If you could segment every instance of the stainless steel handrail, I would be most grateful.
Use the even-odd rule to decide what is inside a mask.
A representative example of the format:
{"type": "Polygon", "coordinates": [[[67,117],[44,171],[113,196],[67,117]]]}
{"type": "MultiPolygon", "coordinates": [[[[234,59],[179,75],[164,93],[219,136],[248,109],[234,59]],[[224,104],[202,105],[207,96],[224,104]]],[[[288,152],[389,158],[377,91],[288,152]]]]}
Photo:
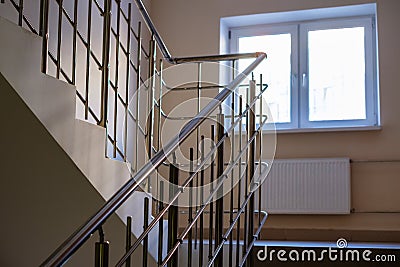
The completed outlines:
{"type": "Polygon", "coordinates": [[[66,262],[79,247],[122,205],[148,176],[157,169],[178,146],[204,121],[218,108],[221,104],[246,78],[266,57],[265,53],[261,52],[242,54],[218,55],[191,57],[173,58],[167,48],[151,20],[141,0],[135,0],[135,1],[154,37],[165,59],[172,64],[178,64],[190,62],[217,61],[234,60],[238,59],[256,57],[252,63],[230,83],[204,108],[195,117],[185,124],[179,133],[174,137],[160,150],[129,180],[86,222],[77,230],[47,258],[40,266],[59,266],[66,262]]]}
{"type": "Polygon", "coordinates": [[[139,186],[152,172],[156,170],[177,147],[209,116],[212,112],[218,108],[221,104],[237,86],[243,82],[246,78],[266,57],[266,53],[257,53],[258,57],[241,73],[227,86],[204,108],[193,119],[186,123],[179,133],[173,138],[159,151],[152,157],[150,161],[146,164],[129,180],[85,223],[74,233],[43,262],[41,266],[58,266],[63,264],[90,236],[94,232],[120,207],[139,186]]]}

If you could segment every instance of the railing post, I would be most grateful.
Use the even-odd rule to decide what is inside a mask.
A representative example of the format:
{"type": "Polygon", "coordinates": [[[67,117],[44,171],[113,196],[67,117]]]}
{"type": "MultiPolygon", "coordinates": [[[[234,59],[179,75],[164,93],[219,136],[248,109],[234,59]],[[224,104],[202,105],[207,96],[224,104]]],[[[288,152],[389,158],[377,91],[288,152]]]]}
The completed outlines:
{"type": "Polygon", "coordinates": [[[78,0],[74,0],[74,5],[73,31],[73,40],[72,62],[72,78],[71,80],[74,85],[76,84],[76,72],[77,52],[77,47],[78,21],[78,0]]]}
{"type": "Polygon", "coordinates": [[[85,109],[85,117],[86,121],[88,119],[89,111],[89,99],[90,79],[90,68],[91,48],[91,31],[92,25],[91,27],[92,21],[92,0],[89,0],[88,2],[87,27],[87,39],[86,60],[85,81],[85,103],[84,101],[85,109]]]}
{"type": "MultiPolygon", "coordinates": [[[[130,81],[130,77],[131,71],[130,73],[131,52],[131,31],[132,11],[132,7],[130,2],[128,6],[127,35],[127,43],[126,48],[127,46],[126,55],[126,73],[125,94],[125,100],[124,109],[125,107],[124,123],[125,127],[124,128],[124,161],[127,162],[127,158],[128,152],[127,153],[128,144],[127,146],[128,140],[128,121],[129,113],[128,115],[129,109],[129,95],[130,81]]],[[[136,52],[140,54],[140,51],[136,52]]]]}
{"type": "MultiPolygon", "coordinates": [[[[150,198],[146,197],[144,199],[144,218],[143,229],[146,230],[148,226],[149,214],[149,199],[150,198]]],[[[143,243],[143,248],[142,255],[143,263],[143,267],[147,267],[148,261],[148,235],[144,238],[143,243]]]]}
{"type": "MultiPolygon", "coordinates": [[[[221,244],[223,240],[223,217],[224,213],[223,194],[223,185],[218,190],[217,196],[218,198],[216,202],[216,226],[215,228],[216,244],[221,244]]],[[[221,176],[224,171],[224,147],[223,142],[217,149],[217,179],[225,179],[221,176]]],[[[224,134],[224,114],[219,113],[217,116],[217,143],[223,138],[224,134]]],[[[221,250],[218,255],[216,259],[215,266],[218,267],[223,267],[223,250],[221,250]]]]}
{"type": "MultiPolygon", "coordinates": [[[[212,200],[210,204],[209,225],[209,244],[208,259],[211,260],[213,256],[213,233],[214,207],[214,203],[212,200]]],[[[211,157],[210,170],[210,194],[212,194],[214,190],[213,188],[214,176],[214,163],[215,165],[214,157],[214,153],[211,157]]],[[[211,135],[212,147],[209,149],[213,150],[214,149],[215,135],[215,125],[211,125],[211,135]]]]}
{"type": "MultiPolygon", "coordinates": [[[[158,265],[159,267],[163,260],[163,237],[164,233],[163,230],[164,224],[163,219],[160,219],[159,223],[159,227],[158,246],[158,265]]],[[[164,181],[160,181],[159,193],[160,198],[159,205],[159,211],[161,211],[164,207],[163,208],[164,194],[164,181]]]]}
{"type": "Polygon", "coordinates": [[[63,0],[58,0],[58,18],[57,43],[56,62],[56,78],[58,79],[60,78],[61,68],[61,56],[62,28],[63,8],[63,0]]]}
{"type": "MultiPolygon", "coordinates": [[[[147,118],[146,145],[148,156],[149,161],[152,157],[153,141],[154,116],[154,97],[155,77],[156,47],[154,38],[150,39],[149,62],[149,67],[148,78],[149,82],[148,86],[148,114],[147,118]]],[[[149,192],[151,191],[150,176],[147,180],[147,191],[149,192]]]]}
{"type": "MultiPolygon", "coordinates": [[[[168,214],[168,250],[172,249],[177,241],[178,225],[178,207],[174,205],[170,207],[168,214]]],[[[177,193],[173,185],[178,186],[179,169],[172,163],[170,165],[170,175],[169,180],[170,184],[169,193],[169,200],[177,193]]],[[[174,253],[167,265],[169,267],[173,267],[178,266],[178,254],[174,253]]]]}
{"type": "MultiPolygon", "coordinates": [[[[189,199],[188,218],[188,224],[191,224],[193,220],[192,215],[193,217],[193,206],[192,208],[193,202],[193,178],[189,183],[189,199]]],[[[193,243],[192,236],[192,229],[191,227],[188,233],[188,257],[187,266],[190,267],[192,266],[193,243]]],[[[193,167],[194,149],[190,147],[190,156],[189,154],[190,168],[189,175],[190,177],[193,173],[193,167]]]]}
{"type": "MultiPolygon", "coordinates": [[[[249,200],[248,225],[248,233],[247,231],[248,236],[247,241],[248,239],[248,244],[245,244],[246,248],[249,243],[250,244],[253,239],[254,231],[254,194],[252,194],[249,200]]],[[[255,145],[253,140],[249,146],[248,151],[247,176],[250,182],[254,178],[255,152],[255,145]]],[[[255,131],[255,110],[254,106],[248,111],[247,135],[249,139],[254,135],[255,131]]],[[[255,97],[255,92],[256,86],[254,80],[250,81],[248,102],[250,104],[255,97]]],[[[246,267],[252,267],[254,264],[254,259],[252,253],[252,248],[251,250],[248,259],[246,262],[246,267]]],[[[252,186],[246,185],[246,190],[252,186]]]]}
{"type": "Polygon", "coordinates": [[[48,30],[48,26],[49,6],[49,0],[41,0],[40,5],[40,17],[39,34],[42,38],[42,51],[41,70],[44,74],[45,73],[47,72],[47,68],[48,48],[48,39],[49,35],[48,30]]]}
{"type": "MultiPolygon", "coordinates": [[[[199,266],[203,266],[204,243],[204,238],[203,240],[204,234],[204,212],[202,212],[200,216],[200,220],[199,223],[200,227],[199,234],[199,266]]],[[[204,166],[201,170],[200,175],[200,206],[202,206],[204,201],[204,166]]],[[[201,138],[201,158],[200,162],[204,161],[205,152],[204,135],[202,135],[201,138]]]]}
{"type": "MultiPolygon", "coordinates": [[[[262,137],[263,139],[262,133],[263,129],[262,125],[263,121],[263,105],[262,96],[259,101],[260,101],[259,105],[259,131],[257,143],[257,148],[259,156],[259,164],[258,168],[259,172],[258,174],[261,180],[262,166],[262,137]]],[[[260,211],[262,210],[261,205],[262,207],[262,182],[260,179],[260,184],[258,190],[258,197],[259,195],[258,202],[258,225],[261,226],[261,215],[260,211]]],[[[260,92],[262,91],[263,87],[263,83],[262,74],[260,74],[260,83],[259,88],[260,92]]]]}
{"type": "MultiPolygon", "coordinates": [[[[242,106],[243,100],[242,101],[242,96],[239,96],[239,109],[238,111],[240,119],[239,123],[239,127],[238,144],[239,153],[241,153],[242,147],[242,110],[243,110],[242,106]]],[[[238,214],[237,228],[237,232],[236,241],[237,242],[236,247],[236,266],[240,265],[239,264],[240,256],[240,243],[239,245],[240,237],[240,228],[241,223],[240,218],[241,214],[238,214]]],[[[238,182],[238,190],[237,201],[238,213],[241,206],[242,180],[244,179],[240,179],[238,182]]],[[[240,157],[240,159],[238,167],[239,178],[241,178],[242,170],[242,157],[240,157]]]]}
{"type": "Polygon", "coordinates": [[[115,51],[115,59],[114,86],[114,109],[113,128],[114,126],[113,133],[113,140],[112,144],[113,148],[113,158],[116,158],[117,154],[118,122],[118,107],[119,85],[119,69],[120,65],[119,61],[120,55],[120,28],[121,6],[121,0],[116,0],[117,7],[116,14],[116,24],[115,51]]]}
{"type": "Polygon", "coordinates": [[[111,0],[104,0],[103,23],[103,35],[102,58],[102,72],[101,95],[101,108],[100,112],[101,112],[99,125],[106,128],[107,121],[108,99],[109,77],[110,65],[109,67],[110,45],[111,23],[111,0]]]}
{"type": "Polygon", "coordinates": [[[139,20],[138,24],[137,43],[137,59],[136,57],[137,62],[136,83],[136,109],[135,116],[136,120],[135,129],[135,161],[134,168],[135,172],[137,172],[139,167],[138,165],[139,163],[138,159],[139,159],[139,119],[140,112],[139,114],[140,106],[140,95],[141,75],[141,58],[142,50],[141,46],[142,42],[141,31],[141,23],[139,20]]]}
{"type": "Polygon", "coordinates": [[[19,0],[19,7],[18,11],[19,15],[18,18],[18,25],[21,26],[22,26],[23,22],[23,9],[24,5],[23,0],[19,0]]]}
{"type": "MultiPolygon", "coordinates": [[[[233,222],[234,196],[234,170],[232,167],[231,176],[231,182],[230,186],[231,190],[230,195],[230,202],[229,223],[231,226],[233,222]]],[[[231,164],[234,164],[235,156],[235,127],[233,127],[231,132],[231,164]]],[[[228,243],[229,249],[229,255],[228,259],[229,263],[229,266],[233,266],[233,234],[232,232],[229,236],[229,245],[228,243]]],[[[233,126],[235,121],[235,94],[231,94],[231,125],[233,126]]],[[[234,70],[233,72],[233,79],[234,77],[234,70]]],[[[234,60],[233,64],[233,66],[235,62],[234,60]]]]}
{"type": "Polygon", "coordinates": [[[109,242],[104,240],[104,233],[102,227],[100,227],[99,230],[100,241],[95,243],[95,267],[108,267],[109,257],[109,242]]]}
{"type": "MultiPolygon", "coordinates": [[[[126,236],[126,252],[129,251],[131,245],[132,227],[132,217],[128,216],[127,219],[126,236]]],[[[126,261],[126,267],[130,267],[131,265],[131,258],[130,255],[126,261]]]]}

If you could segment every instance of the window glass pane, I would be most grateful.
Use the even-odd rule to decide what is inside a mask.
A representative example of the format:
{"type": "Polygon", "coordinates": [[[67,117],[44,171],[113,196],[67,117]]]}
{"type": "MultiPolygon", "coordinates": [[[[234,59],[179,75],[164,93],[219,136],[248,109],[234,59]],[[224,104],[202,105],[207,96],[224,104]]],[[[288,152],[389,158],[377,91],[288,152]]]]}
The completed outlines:
{"type": "Polygon", "coordinates": [[[308,33],[309,94],[309,121],[337,120],[347,120],[366,119],[365,86],[365,60],[364,37],[364,27],[349,28],[333,29],[310,31],[308,33]]]}
{"type": "MultiPolygon", "coordinates": [[[[281,123],[286,123],[291,122],[291,91],[291,36],[288,32],[287,34],[283,34],[243,37],[239,38],[239,53],[252,52],[267,52],[268,59],[259,65],[259,66],[254,73],[257,81],[260,73],[263,73],[263,83],[268,83],[268,90],[263,94],[264,98],[264,103],[268,103],[270,109],[273,116],[274,122],[281,123]]],[[[244,70],[254,59],[249,60],[241,60],[238,67],[240,71],[244,70]]],[[[255,106],[258,111],[259,105],[255,106]]]]}

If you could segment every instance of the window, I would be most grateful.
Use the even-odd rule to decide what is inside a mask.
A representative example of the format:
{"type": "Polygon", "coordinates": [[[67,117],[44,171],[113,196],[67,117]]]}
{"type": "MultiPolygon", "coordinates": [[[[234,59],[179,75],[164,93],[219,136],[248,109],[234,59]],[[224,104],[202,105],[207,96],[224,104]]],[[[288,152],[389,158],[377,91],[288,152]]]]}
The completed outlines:
{"type": "MultiPolygon", "coordinates": [[[[268,53],[268,59],[259,66],[255,75],[263,74],[263,79],[268,85],[267,91],[264,95],[264,100],[269,106],[278,130],[291,129],[326,129],[379,126],[377,85],[375,16],[370,15],[353,17],[321,19],[298,22],[263,24],[241,27],[230,27],[230,53],[264,51],[268,53]]],[[[240,60],[238,67],[242,71],[252,60],[240,60]]]]}

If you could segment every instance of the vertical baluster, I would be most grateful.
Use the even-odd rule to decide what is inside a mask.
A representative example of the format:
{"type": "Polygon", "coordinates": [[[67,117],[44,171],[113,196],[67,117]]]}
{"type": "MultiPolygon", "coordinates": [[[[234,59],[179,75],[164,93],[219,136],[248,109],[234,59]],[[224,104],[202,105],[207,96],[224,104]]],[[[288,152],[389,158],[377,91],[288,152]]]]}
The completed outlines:
{"type": "MultiPolygon", "coordinates": [[[[189,203],[188,218],[188,222],[190,225],[193,219],[192,217],[193,209],[193,178],[189,183],[189,203]]],[[[188,261],[187,266],[190,267],[192,266],[192,251],[193,247],[192,246],[192,228],[191,228],[188,233],[188,261]]],[[[190,163],[190,168],[189,175],[190,177],[193,173],[193,161],[194,153],[193,148],[190,148],[190,153],[189,157],[190,163]]]]}
{"type": "Polygon", "coordinates": [[[114,116],[113,123],[114,121],[113,134],[113,157],[116,158],[117,154],[117,134],[118,128],[117,130],[118,122],[117,124],[118,110],[118,105],[119,83],[119,63],[120,41],[120,15],[121,11],[120,6],[121,2],[120,0],[116,0],[117,5],[117,9],[116,14],[117,14],[116,31],[115,52],[115,75],[114,84],[115,88],[114,93],[114,116]]]}
{"type": "MultiPolygon", "coordinates": [[[[172,249],[174,245],[177,241],[178,221],[178,208],[174,202],[169,210],[168,215],[168,250],[172,249]]],[[[170,164],[169,183],[170,181],[169,195],[170,201],[177,191],[176,188],[178,184],[179,173],[179,169],[172,163],[170,164]]],[[[178,266],[178,254],[176,251],[167,265],[169,267],[174,267],[178,266]]]]}
{"type": "Polygon", "coordinates": [[[89,97],[90,77],[90,68],[91,48],[91,33],[92,13],[92,0],[88,0],[88,8],[87,29],[87,34],[86,65],[85,86],[85,117],[86,121],[88,119],[89,109],[89,97]]]}
{"type": "Polygon", "coordinates": [[[159,151],[161,148],[161,127],[162,111],[162,107],[163,89],[163,61],[161,58],[159,61],[160,70],[159,75],[159,88],[160,86],[159,93],[158,107],[159,106],[158,112],[157,139],[157,150],[159,151]]]}
{"type": "Polygon", "coordinates": [[[120,44],[120,19],[121,7],[120,9],[121,0],[115,0],[117,7],[116,16],[117,14],[116,30],[115,51],[115,72],[114,83],[115,87],[114,94],[114,127],[113,134],[114,132],[113,139],[113,157],[115,158],[117,155],[118,142],[117,137],[118,119],[118,106],[119,84],[119,66],[120,44]]]}
{"type": "Polygon", "coordinates": [[[19,17],[18,15],[18,25],[21,26],[23,25],[23,14],[24,2],[23,0],[19,0],[18,13],[19,17]]]}
{"type": "MultiPolygon", "coordinates": [[[[203,266],[204,243],[204,212],[202,212],[199,219],[199,223],[200,227],[199,232],[199,266],[203,266]]],[[[200,175],[200,206],[204,205],[204,166],[201,170],[200,175]]],[[[205,147],[204,146],[204,135],[202,135],[201,138],[201,157],[200,162],[201,164],[204,160],[205,147]]]]}
{"type": "Polygon", "coordinates": [[[134,168],[136,172],[138,170],[138,166],[139,142],[139,118],[140,112],[139,114],[140,106],[140,95],[141,75],[141,58],[142,50],[141,45],[142,41],[141,34],[141,23],[139,20],[138,25],[137,47],[137,67],[136,88],[136,115],[135,113],[136,119],[135,140],[136,140],[135,149],[135,163],[134,168]]]}
{"type": "MultiPolygon", "coordinates": [[[[163,219],[161,218],[159,222],[159,227],[158,246],[158,265],[159,267],[163,260],[163,233],[163,219]]],[[[158,210],[160,212],[164,207],[163,208],[164,190],[164,181],[160,181],[159,192],[159,200],[160,198],[158,210]]]]}
{"type": "MultiPolygon", "coordinates": [[[[248,226],[248,205],[246,205],[244,211],[244,225],[243,230],[244,228],[243,237],[243,251],[242,255],[244,256],[246,253],[247,246],[248,226]]],[[[246,172],[244,181],[243,182],[244,200],[247,199],[248,195],[248,179],[249,181],[248,173],[247,168],[248,170],[248,162],[249,152],[247,148],[246,151],[246,159],[245,168],[246,172]]],[[[247,111],[246,116],[246,123],[245,140],[249,140],[249,134],[247,130],[247,127],[249,123],[249,111],[247,111]]],[[[248,107],[249,95],[249,88],[247,88],[246,91],[246,108],[248,107]]]]}
{"type": "MultiPolygon", "coordinates": [[[[127,36],[126,57],[126,72],[125,93],[125,100],[124,107],[125,111],[124,122],[125,127],[124,128],[124,161],[127,162],[127,156],[128,128],[129,96],[130,79],[130,75],[131,49],[131,33],[132,9],[132,5],[130,2],[128,5],[128,10],[127,31],[127,36]]],[[[140,51],[137,52],[140,53],[140,51]]]]}
{"type": "MultiPolygon", "coordinates": [[[[148,93],[148,114],[147,118],[146,144],[148,159],[150,160],[152,156],[153,142],[154,117],[154,96],[155,78],[156,46],[155,42],[154,35],[150,41],[149,64],[149,69],[148,78],[149,82],[148,93]]],[[[147,192],[151,192],[150,175],[147,180],[147,192]]]]}
{"type": "MultiPolygon", "coordinates": [[[[198,63],[197,84],[197,113],[199,113],[201,109],[201,96],[202,76],[202,62],[198,63]]],[[[196,128],[196,161],[198,165],[199,163],[199,150],[200,132],[200,128],[196,128]]],[[[195,241],[194,245],[195,249],[197,249],[197,245],[198,227],[198,221],[196,221],[195,226],[195,241]]],[[[197,212],[198,208],[199,193],[196,189],[196,204],[195,209],[197,212]]],[[[197,174],[196,177],[196,188],[200,187],[199,186],[199,174],[197,174]]]]}
{"type": "Polygon", "coordinates": [[[105,241],[103,228],[101,226],[98,231],[99,231],[100,241],[95,243],[95,267],[108,267],[109,259],[109,242],[107,241],[105,241]]]}
{"type": "MultiPolygon", "coordinates": [[[[132,228],[132,218],[133,217],[129,216],[127,218],[126,236],[126,252],[128,252],[130,248],[131,244],[132,228]]],[[[126,267],[130,267],[131,265],[131,256],[129,256],[126,261],[126,267]]]]}
{"type": "MultiPolygon", "coordinates": [[[[143,252],[142,250],[143,267],[147,267],[148,261],[148,235],[146,235],[146,236],[143,240],[143,252]]],[[[143,228],[144,230],[147,229],[148,225],[149,215],[149,199],[150,198],[146,197],[144,199],[144,221],[143,228]]]]}
{"type": "MultiPolygon", "coordinates": [[[[234,198],[234,168],[232,168],[231,175],[231,182],[230,189],[231,187],[230,196],[230,204],[229,221],[230,225],[233,224],[233,220],[234,198]]],[[[231,164],[233,164],[235,159],[235,144],[234,146],[235,140],[235,131],[234,126],[231,132],[231,164]]],[[[232,232],[229,236],[229,255],[228,259],[229,263],[229,266],[233,266],[233,236],[232,232]]],[[[235,95],[233,92],[231,95],[231,125],[233,125],[235,120],[235,95]]]]}
{"type": "MultiPolygon", "coordinates": [[[[254,194],[252,194],[249,199],[248,226],[248,243],[250,244],[253,239],[254,229],[254,194]]],[[[248,158],[248,167],[247,165],[248,178],[251,182],[254,176],[255,152],[255,145],[253,140],[249,146],[248,151],[249,149],[248,158]]],[[[248,117],[248,123],[247,127],[248,137],[248,141],[252,137],[255,132],[255,105],[249,110],[248,117]]],[[[255,97],[255,92],[256,88],[255,81],[251,79],[250,83],[248,103],[250,103],[255,97]]],[[[252,253],[252,247],[250,250],[249,256],[246,261],[246,266],[251,267],[254,265],[254,259],[252,253]]],[[[246,186],[251,188],[251,184],[246,186]]]]}
{"type": "Polygon", "coordinates": [[[60,78],[61,68],[61,51],[62,33],[62,29],[63,9],[63,0],[58,0],[59,7],[58,10],[58,28],[57,35],[58,33],[57,39],[56,66],[56,78],[58,79],[60,78]]]}
{"type": "MultiPolygon", "coordinates": [[[[224,213],[223,196],[223,185],[218,190],[217,195],[218,199],[216,201],[216,220],[215,230],[216,242],[216,246],[222,243],[223,239],[223,223],[224,225],[223,218],[224,213]]],[[[218,146],[217,151],[217,179],[224,179],[222,176],[224,169],[224,142],[218,146]]],[[[217,116],[217,138],[218,142],[223,138],[224,134],[224,115],[220,112],[217,116]]],[[[219,267],[223,267],[223,250],[220,250],[216,259],[215,266],[219,267]]]]}
{"type": "Polygon", "coordinates": [[[48,23],[49,9],[49,0],[41,0],[40,5],[40,17],[39,34],[42,38],[42,48],[41,57],[42,55],[41,64],[41,70],[43,73],[47,73],[47,69],[48,49],[48,43],[49,31],[48,27],[49,27],[48,23]]]}
{"type": "MultiPolygon", "coordinates": [[[[238,110],[239,118],[239,137],[238,152],[241,153],[242,147],[242,110],[243,110],[242,106],[243,100],[241,94],[239,97],[239,112],[238,110]]],[[[240,219],[242,214],[238,214],[237,226],[236,247],[236,266],[238,266],[240,261],[240,227],[241,223],[240,219]]],[[[239,211],[241,206],[241,202],[242,180],[242,158],[240,155],[240,159],[238,167],[239,178],[238,187],[237,206],[239,211]]]]}
{"type": "MultiPolygon", "coordinates": [[[[213,226],[214,201],[211,201],[209,211],[210,211],[209,216],[209,251],[208,256],[209,260],[211,260],[213,256],[213,230],[214,224],[213,226]]],[[[210,169],[210,194],[212,194],[214,190],[213,188],[214,176],[214,162],[215,164],[214,157],[214,153],[213,153],[211,158],[210,169]]],[[[211,137],[212,143],[211,150],[215,149],[214,148],[215,140],[215,126],[211,124],[211,137]]]]}
{"type": "Polygon", "coordinates": [[[103,26],[103,33],[102,56],[102,72],[101,95],[101,113],[99,125],[106,128],[107,121],[108,99],[109,77],[109,72],[110,68],[109,64],[110,46],[111,22],[111,0],[104,0],[103,26]]]}
{"type": "MultiPolygon", "coordinates": [[[[162,74],[163,70],[163,61],[161,58],[159,61],[159,72],[158,79],[159,77],[159,82],[158,87],[159,85],[158,104],[157,124],[157,150],[158,152],[161,148],[161,128],[162,108],[162,104],[163,84],[163,78],[162,74]]],[[[160,176],[158,172],[157,171],[156,177],[157,175],[157,186],[159,183],[160,176]]],[[[159,190],[159,188],[156,189],[159,190]]]]}
{"type": "Polygon", "coordinates": [[[73,42],[72,61],[72,84],[76,84],[76,71],[77,51],[77,33],[78,13],[78,0],[74,0],[74,8],[73,31],[73,42]]]}

